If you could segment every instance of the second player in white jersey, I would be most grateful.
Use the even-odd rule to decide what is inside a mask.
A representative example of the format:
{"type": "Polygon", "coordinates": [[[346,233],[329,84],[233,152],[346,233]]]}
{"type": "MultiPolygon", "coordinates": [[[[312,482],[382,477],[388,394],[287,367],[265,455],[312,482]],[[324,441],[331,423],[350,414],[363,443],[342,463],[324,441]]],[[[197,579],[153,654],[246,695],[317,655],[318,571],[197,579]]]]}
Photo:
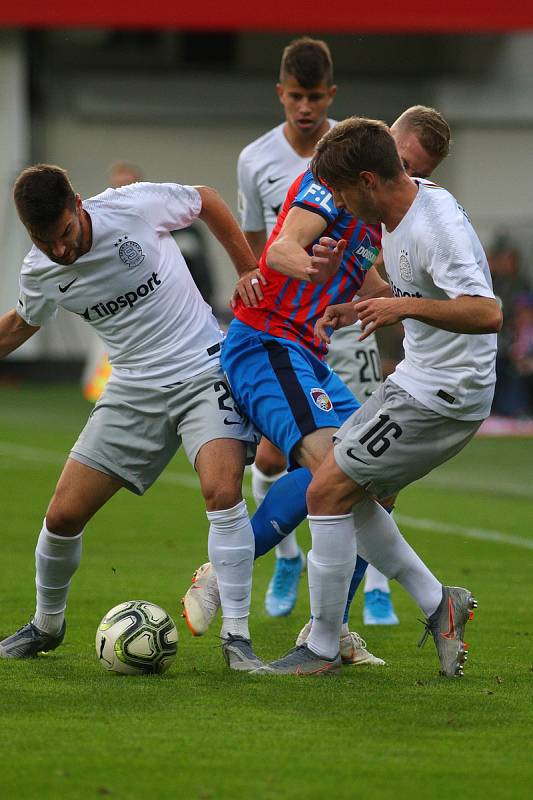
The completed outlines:
{"type": "MultiPolygon", "coordinates": [[[[430,182],[417,179],[418,192],[408,211],[398,226],[389,233],[383,225],[383,251],[386,269],[393,294],[397,297],[428,298],[438,300],[474,295],[494,299],[488,262],[479,240],[464,211],[450,193],[430,182]]],[[[494,391],[495,373],[496,334],[476,336],[447,331],[407,317],[403,323],[405,332],[404,343],[405,357],[390,378],[427,407],[443,415],[468,420],[484,419],[489,414],[494,391]]]]}

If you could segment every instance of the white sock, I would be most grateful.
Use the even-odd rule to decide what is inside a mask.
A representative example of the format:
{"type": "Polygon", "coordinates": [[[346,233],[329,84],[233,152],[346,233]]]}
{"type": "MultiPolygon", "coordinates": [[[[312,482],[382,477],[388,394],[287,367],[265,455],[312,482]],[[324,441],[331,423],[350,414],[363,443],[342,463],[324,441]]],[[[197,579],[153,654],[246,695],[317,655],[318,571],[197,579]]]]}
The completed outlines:
{"type": "Polygon", "coordinates": [[[389,594],[390,594],[390,586],[387,577],[378,571],[373,565],[369,564],[365,574],[365,581],[364,592],[370,592],[376,590],[389,594]]]}
{"type": "Polygon", "coordinates": [[[82,535],[83,531],[75,536],[66,537],[57,535],[48,531],[44,520],[35,551],[36,569],[36,611],[32,621],[38,628],[52,634],[58,633],[63,623],[68,593],[72,576],[78,567],[80,562],[82,549],[82,535]]]}
{"type": "Polygon", "coordinates": [[[352,512],[354,521],[359,554],[390,579],[395,578],[411,595],[425,614],[429,616],[435,611],[442,599],[442,585],[426,566],[401,534],[394,520],[377,502],[367,499],[355,505],[352,512]]]}
{"type": "Polygon", "coordinates": [[[301,551],[297,541],[296,532],[292,531],[276,546],[275,550],[276,558],[293,559],[299,556],[301,551]]]}
{"type": "MultiPolygon", "coordinates": [[[[256,506],[260,505],[273,484],[286,473],[285,471],[275,475],[269,476],[262,472],[254,463],[251,468],[252,480],[252,491],[256,506]]],[[[289,559],[297,557],[300,553],[295,531],[291,531],[275,548],[276,557],[289,559]]]]}
{"type": "Polygon", "coordinates": [[[229,633],[249,638],[248,621],[250,606],[253,564],[255,551],[254,537],[246,506],[246,502],[243,500],[231,509],[207,512],[207,516],[210,522],[208,545],[209,558],[215,569],[217,575],[223,619],[222,635],[225,636],[229,633]]]}
{"type": "Polygon", "coordinates": [[[329,658],[334,658],[339,651],[339,641],[350,582],[354,571],[356,558],[356,541],[352,514],[339,516],[308,516],[312,539],[312,549],[308,555],[308,577],[313,624],[307,642],[308,647],[317,654],[329,658]]]}
{"type": "MultiPolygon", "coordinates": [[[[365,579],[364,592],[370,592],[376,590],[378,590],[384,593],[390,594],[390,586],[387,577],[377,570],[373,565],[369,564],[365,573],[365,579]]],[[[392,512],[390,514],[392,517],[392,512]]]]}

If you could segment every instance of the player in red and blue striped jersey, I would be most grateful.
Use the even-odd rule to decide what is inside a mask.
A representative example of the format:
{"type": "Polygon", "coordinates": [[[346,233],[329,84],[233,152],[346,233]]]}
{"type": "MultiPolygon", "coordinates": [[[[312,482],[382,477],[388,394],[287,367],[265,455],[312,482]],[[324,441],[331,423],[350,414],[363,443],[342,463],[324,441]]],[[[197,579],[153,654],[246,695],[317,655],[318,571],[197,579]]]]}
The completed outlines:
{"type": "MultiPolygon", "coordinates": [[[[292,183],[260,262],[260,271],[263,278],[262,294],[263,298],[256,306],[246,306],[240,298],[235,301],[234,310],[236,318],[247,325],[275,337],[298,342],[308,348],[320,359],[325,355],[326,348],[313,334],[314,323],[333,297],[350,299],[359,292],[367,272],[379,254],[381,235],[380,227],[365,224],[343,210],[339,211],[334,206],[331,194],[326,186],[317,183],[308,169],[292,183]],[[337,241],[344,240],[347,244],[340,267],[324,283],[313,280],[311,275],[306,274],[304,280],[298,280],[297,276],[285,275],[269,266],[267,255],[271,246],[277,239],[284,226],[287,215],[295,207],[312,212],[320,217],[321,236],[327,236],[337,241]]],[[[318,243],[318,238],[305,248],[311,257],[313,245],[318,243]]]]}
{"type": "MultiPolygon", "coordinates": [[[[270,491],[254,517],[255,555],[260,556],[276,545],[306,517],[305,492],[313,472],[330,448],[334,431],[361,404],[324,360],[325,349],[313,334],[314,323],[333,298],[373,295],[388,292],[388,287],[372,265],[380,249],[380,229],[359,220],[334,205],[330,191],[307,171],[292,184],[262,257],[258,274],[244,277],[234,300],[235,319],[231,324],[222,350],[222,363],[238,403],[262,433],[282,451],[291,467],[303,467],[280,479],[270,491]],[[324,257],[324,251],[332,249],[336,258],[324,257]]],[[[384,664],[369,652],[358,634],[349,633],[347,621],[341,639],[341,653],[345,663],[384,664]]],[[[367,564],[359,559],[352,590],[359,584],[367,564]]]]}

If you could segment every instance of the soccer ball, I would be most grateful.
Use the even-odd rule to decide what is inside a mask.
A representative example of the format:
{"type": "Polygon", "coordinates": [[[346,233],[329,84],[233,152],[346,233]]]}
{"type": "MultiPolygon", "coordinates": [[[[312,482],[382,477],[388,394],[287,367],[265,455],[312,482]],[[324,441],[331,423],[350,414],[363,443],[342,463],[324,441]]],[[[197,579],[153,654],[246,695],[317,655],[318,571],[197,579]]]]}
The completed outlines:
{"type": "Polygon", "coordinates": [[[108,611],[99,624],[96,634],[96,652],[103,669],[129,675],[156,674],[165,672],[176,658],[178,634],[175,624],[169,614],[159,606],[147,601],[135,600],[121,603],[108,611]]]}

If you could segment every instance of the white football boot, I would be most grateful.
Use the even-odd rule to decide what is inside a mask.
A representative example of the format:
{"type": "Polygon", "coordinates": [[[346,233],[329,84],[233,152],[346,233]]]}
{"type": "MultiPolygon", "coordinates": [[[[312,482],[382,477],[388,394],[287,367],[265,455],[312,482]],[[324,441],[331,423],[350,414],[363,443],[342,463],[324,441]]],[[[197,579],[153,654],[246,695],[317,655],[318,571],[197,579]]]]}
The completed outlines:
{"type": "Polygon", "coordinates": [[[195,571],[192,578],[192,584],[181,601],[183,608],[183,616],[193,636],[201,636],[205,634],[216,615],[221,605],[216,573],[212,564],[208,561],[195,571]]]}
{"type": "MultiPolygon", "coordinates": [[[[354,632],[350,632],[341,636],[339,641],[340,647],[340,654],[343,664],[356,666],[367,665],[380,666],[385,664],[384,660],[375,656],[366,649],[366,643],[358,633],[354,632]]],[[[309,620],[300,632],[296,640],[296,648],[305,643],[311,630],[312,620],[309,620]]]]}

